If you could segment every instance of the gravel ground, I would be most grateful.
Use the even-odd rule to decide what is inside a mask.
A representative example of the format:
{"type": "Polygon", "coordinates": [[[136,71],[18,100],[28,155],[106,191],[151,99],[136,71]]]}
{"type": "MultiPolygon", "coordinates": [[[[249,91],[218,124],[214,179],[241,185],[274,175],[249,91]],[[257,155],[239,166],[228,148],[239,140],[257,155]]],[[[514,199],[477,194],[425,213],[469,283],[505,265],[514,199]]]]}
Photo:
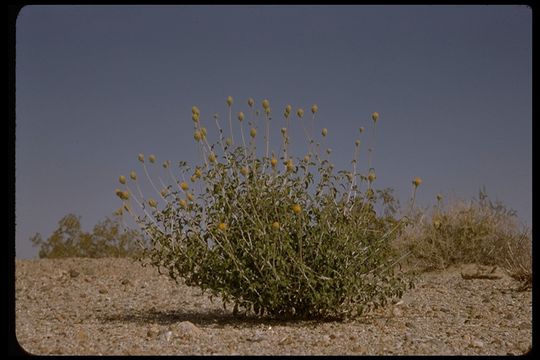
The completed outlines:
{"type": "Polygon", "coordinates": [[[354,320],[340,321],[280,321],[254,317],[233,317],[231,309],[224,310],[220,300],[211,301],[197,289],[177,284],[151,267],[144,267],[130,259],[45,259],[41,260],[16,260],[16,334],[21,347],[33,354],[235,354],[245,355],[310,354],[316,355],[369,354],[375,355],[398,354],[473,354],[516,355],[528,352],[532,344],[532,298],[530,290],[517,290],[519,284],[498,270],[491,276],[479,279],[472,276],[463,276],[471,267],[454,267],[441,272],[423,273],[417,280],[415,288],[406,292],[401,301],[354,320]]]}

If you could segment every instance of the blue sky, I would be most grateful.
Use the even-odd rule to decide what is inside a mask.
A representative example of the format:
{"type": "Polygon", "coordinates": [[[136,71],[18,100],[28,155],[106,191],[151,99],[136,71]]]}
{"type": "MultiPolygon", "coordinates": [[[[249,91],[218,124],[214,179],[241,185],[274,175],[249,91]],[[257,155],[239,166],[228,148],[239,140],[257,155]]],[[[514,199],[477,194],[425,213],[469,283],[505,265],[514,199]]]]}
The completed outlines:
{"type": "MultiPolygon", "coordinates": [[[[328,145],[333,150],[332,159],[338,169],[348,169],[360,125],[371,131],[370,113],[379,111],[374,157],[378,188],[392,187],[403,206],[410,196],[412,177],[419,176],[424,180],[416,195],[419,205],[433,205],[436,193],[467,199],[477,196],[480,186],[485,186],[490,197],[516,210],[522,222],[532,225],[532,11],[524,6],[209,6],[24,6],[16,23],[16,256],[23,259],[37,255],[28,238],[37,231],[47,238],[57,226],[58,220],[70,212],[80,215],[86,231],[121,205],[114,193],[118,176],[139,169],[137,153],[155,154],[159,160],[197,162],[198,154],[192,136],[191,105],[197,105],[208,128],[213,131],[211,114],[219,113],[223,122],[227,114],[226,96],[234,96],[233,112],[248,110],[247,99],[252,96],[260,107],[261,99],[269,98],[274,114],[271,139],[278,140],[284,105],[308,109],[315,102],[319,107],[315,128],[329,128],[328,145]]],[[[294,155],[303,155],[307,146],[304,142],[294,142],[294,155]]],[[[303,129],[294,122],[291,137],[301,138],[303,129]]],[[[371,132],[362,135],[368,144],[371,132]]],[[[361,155],[360,170],[367,159],[361,155]]]]}

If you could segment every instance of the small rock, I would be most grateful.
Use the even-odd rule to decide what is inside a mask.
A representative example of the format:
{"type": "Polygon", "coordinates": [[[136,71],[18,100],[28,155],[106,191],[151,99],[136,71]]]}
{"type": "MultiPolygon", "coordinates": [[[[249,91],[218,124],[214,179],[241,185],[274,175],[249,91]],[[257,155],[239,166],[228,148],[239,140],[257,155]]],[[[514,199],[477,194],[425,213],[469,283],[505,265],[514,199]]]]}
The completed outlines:
{"type": "Polygon", "coordinates": [[[166,330],[162,332],[161,331],[162,338],[168,342],[171,340],[173,333],[171,330],[166,330]]]}
{"type": "Polygon", "coordinates": [[[353,353],[357,353],[362,354],[366,353],[366,348],[361,345],[356,345],[351,349],[353,353]]]}
{"type": "Polygon", "coordinates": [[[71,278],[75,278],[75,277],[79,276],[80,273],[77,271],[73,269],[70,269],[69,272],[69,274],[71,278]]]}
{"type": "Polygon", "coordinates": [[[123,279],[121,282],[122,285],[128,285],[132,283],[127,279],[123,279]]]}
{"type": "Polygon", "coordinates": [[[160,332],[158,327],[156,326],[158,325],[151,325],[147,332],[147,337],[151,339],[152,339],[156,338],[159,334],[160,332]]]}
{"type": "Polygon", "coordinates": [[[195,325],[189,321],[184,321],[174,325],[175,334],[176,332],[180,338],[191,338],[200,334],[201,330],[195,325]]]}
{"type": "Polygon", "coordinates": [[[77,339],[79,342],[83,342],[87,340],[88,338],[88,336],[84,330],[79,330],[77,333],[77,339]]]}
{"type": "Polygon", "coordinates": [[[103,288],[100,288],[99,291],[100,294],[104,294],[108,293],[107,289],[103,288]]]}
{"type": "Polygon", "coordinates": [[[259,342],[263,340],[264,340],[264,336],[261,334],[255,334],[255,336],[248,338],[246,338],[247,341],[254,342],[259,342]]]}
{"type": "Polygon", "coordinates": [[[287,335],[279,341],[279,344],[282,345],[288,345],[293,343],[293,338],[289,335],[287,335]]]}
{"type": "Polygon", "coordinates": [[[405,326],[412,329],[416,328],[416,327],[413,323],[409,322],[405,322],[405,326]]]}
{"type": "Polygon", "coordinates": [[[484,347],[484,343],[482,341],[478,340],[473,340],[470,344],[471,346],[479,348],[483,348],[484,347]]]}

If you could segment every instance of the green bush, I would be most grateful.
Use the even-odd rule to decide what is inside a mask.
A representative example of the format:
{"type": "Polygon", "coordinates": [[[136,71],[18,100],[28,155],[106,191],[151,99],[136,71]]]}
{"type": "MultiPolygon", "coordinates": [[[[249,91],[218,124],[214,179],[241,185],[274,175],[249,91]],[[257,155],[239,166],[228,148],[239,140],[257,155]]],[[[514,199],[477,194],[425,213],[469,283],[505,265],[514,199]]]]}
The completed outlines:
{"type": "Polygon", "coordinates": [[[418,212],[412,226],[406,227],[398,241],[400,248],[410,251],[414,260],[420,269],[442,269],[456,263],[476,263],[488,265],[496,265],[507,268],[511,275],[517,279],[530,282],[532,278],[532,249],[531,236],[529,231],[520,227],[518,220],[514,211],[508,209],[500,202],[493,203],[489,200],[485,190],[480,190],[478,199],[470,201],[456,200],[443,207],[442,196],[438,194],[438,204],[432,211],[418,212]]]}
{"type": "Polygon", "coordinates": [[[81,231],[80,217],[73,214],[68,214],[61,219],[58,223],[58,227],[49,238],[45,239],[38,232],[30,238],[33,245],[39,247],[39,258],[56,258],[79,257],[101,258],[102,257],[137,257],[142,255],[142,249],[140,245],[145,243],[144,237],[139,231],[131,230],[124,231],[120,222],[120,218],[116,216],[111,219],[109,217],[95,225],[93,231],[89,233],[81,231]]]}
{"type": "MultiPolygon", "coordinates": [[[[219,134],[218,144],[209,145],[207,131],[201,124],[199,108],[193,107],[194,137],[201,155],[201,164],[192,169],[184,162],[179,163],[181,179],[190,178],[190,182],[178,180],[172,172],[169,161],[164,162],[162,171],[168,173],[174,185],[167,185],[158,190],[149,173],[144,155],[138,154],[146,177],[160,199],[144,198],[134,170],[130,174],[130,183],[123,175],[118,180],[126,188],[115,192],[124,202],[124,206],[153,241],[146,254],[152,265],[166,269],[173,279],[184,279],[186,284],[200,287],[215,296],[221,296],[224,304],[234,303],[234,312],[243,311],[276,316],[329,317],[353,316],[386,303],[389,299],[402,296],[407,282],[393,272],[397,259],[389,245],[404,223],[391,217],[393,199],[389,190],[374,190],[375,173],[372,168],[362,176],[355,169],[361,142],[356,140],[352,171],[335,172],[327,156],[331,152],[319,153],[320,145],[303,124],[303,109],[296,112],[308,139],[308,152],[303,158],[293,158],[288,151],[290,137],[286,126],[281,129],[282,141],[278,158],[269,148],[270,107],[267,100],[262,101],[263,111],[255,110],[253,99],[247,101],[251,109],[250,140],[247,145],[243,127],[244,113],[238,113],[242,145],[234,147],[231,114],[232,98],[228,97],[230,138],[225,139],[217,115],[213,115],[219,134]],[[265,122],[265,156],[256,156],[257,118],[262,112],[265,122]],[[376,215],[375,206],[381,206],[387,210],[384,216],[376,215]]],[[[287,105],[284,116],[288,127],[292,108],[287,105]]],[[[312,128],[318,108],[315,104],[312,108],[312,128]]],[[[156,162],[155,155],[150,155],[147,160],[151,165],[156,162]]],[[[324,129],[320,132],[323,142],[329,131],[324,129]]],[[[373,113],[374,125],[379,114],[373,113]]]]}

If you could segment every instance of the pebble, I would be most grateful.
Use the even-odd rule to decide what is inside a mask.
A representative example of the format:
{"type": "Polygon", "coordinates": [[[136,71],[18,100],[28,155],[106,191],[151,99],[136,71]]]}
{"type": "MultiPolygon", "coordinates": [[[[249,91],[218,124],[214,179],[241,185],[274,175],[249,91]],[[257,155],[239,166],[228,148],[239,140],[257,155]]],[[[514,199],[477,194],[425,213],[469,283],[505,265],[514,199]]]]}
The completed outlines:
{"type": "Polygon", "coordinates": [[[484,347],[484,343],[482,341],[478,340],[473,340],[470,345],[474,347],[481,348],[483,348],[484,347]]]}
{"type": "Polygon", "coordinates": [[[79,276],[80,273],[77,271],[73,269],[70,269],[69,272],[69,274],[71,278],[75,278],[75,277],[79,276]]]}
{"type": "Polygon", "coordinates": [[[107,289],[103,288],[100,288],[99,291],[100,294],[104,294],[108,293],[107,289]]]}
{"type": "Polygon", "coordinates": [[[200,334],[201,330],[195,325],[189,321],[184,321],[177,324],[173,325],[173,328],[180,338],[191,338],[200,334]]]}
{"type": "Polygon", "coordinates": [[[159,334],[160,332],[158,327],[156,326],[158,325],[151,325],[148,330],[147,333],[147,337],[151,339],[152,339],[156,338],[159,334]]]}
{"type": "Polygon", "coordinates": [[[279,341],[279,344],[282,345],[288,345],[292,343],[293,343],[293,337],[292,337],[289,335],[287,335],[279,341]]]}

